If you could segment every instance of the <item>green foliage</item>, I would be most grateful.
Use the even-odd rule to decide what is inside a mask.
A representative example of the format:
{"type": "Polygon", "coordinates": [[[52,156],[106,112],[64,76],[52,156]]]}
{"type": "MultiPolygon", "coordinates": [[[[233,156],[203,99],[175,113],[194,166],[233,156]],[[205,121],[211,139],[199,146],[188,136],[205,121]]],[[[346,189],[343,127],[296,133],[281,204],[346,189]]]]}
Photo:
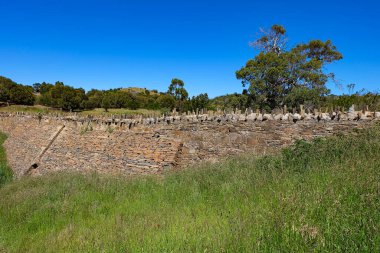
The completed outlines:
{"type": "Polygon", "coordinates": [[[33,88],[29,86],[25,86],[14,82],[11,79],[0,76],[0,102],[7,103],[16,104],[29,105],[33,105],[35,101],[35,97],[33,93],[33,88]]]}
{"type": "MultiPolygon", "coordinates": [[[[54,86],[49,84],[45,85],[43,92],[41,92],[41,97],[40,102],[44,105],[56,108],[59,108],[66,111],[80,110],[82,107],[83,101],[86,100],[85,92],[83,88],[76,89],[70,86],[64,85],[64,83],[57,81],[54,86]]],[[[40,89],[41,91],[41,86],[40,89]]]]}
{"type": "Polygon", "coordinates": [[[17,104],[28,105],[33,105],[35,101],[35,98],[33,94],[33,88],[29,86],[17,85],[11,89],[9,98],[11,103],[17,104]]]}
{"type": "Polygon", "coordinates": [[[348,108],[352,106],[350,105],[355,105],[357,110],[366,110],[368,105],[368,109],[372,111],[380,111],[380,95],[376,93],[366,93],[361,95],[357,93],[352,95],[346,95],[336,96],[332,95],[327,97],[326,98],[323,104],[325,107],[334,108],[341,108],[341,110],[348,110],[348,108]]]}
{"type": "Polygon", "coordinates": [[[187,109],[187,111],[199,109],[208,109],[210,101],[207,93],[202,93],[202,94],[195,96],[192,97],[190,101],[190,108],[187,109]]]}
{"type": "Polygon", "coordinates": [[[45,86],[45,92],[42,92],[43,85],[38,86],[41,91],[41,98],[39,99],[40,103],[44,105],[62,109],[67,111],[74,110],[92,110],[96,108],[104,108],[106,112],[111,108],[126,108],[136,110],[139,108],[159,109],[159,105],[156,101],[160,94],[147,92],[145,91],[137,93],[130,89],[113,89],[104,91],[93,89],[85,94],[84,89],[75,89],[60,82],[58,82],[53,86],[45,86]]]}
{"type": "Polygon", "coordinates": [[[114,130],[115,129],[110,126],[107,127],[107,132],[110,134],[112,134],[114,130]]]}
{"type": "Polygon", "coordinates": [[[285,44],[285,30],[282,26],[274,25],[271,30],[253,43],[256,46],[261,49],[260,53],[246,63],[246,66],[236,72],[236,77],[242,81],[243,86],[248,86],[248,91],[254,102],[258,104],[261,109],[272,109],[282,106],[286,104],[291,107],[294,106],[301,100],[315,106],[315,96],[319,98],[329,93],[325,85],[329,78],[334,79],[333,73],[324,73],[325,65],[341,59],[342,55],[335,47],[330,40],[324,42],[319,40],[313,40],[305,44],[299,44],[292,48],[286,51],[285,44]],[[312,99],[308,99],[311,92],[312,99]],[[286,98],[290,94],[291,98],[286,98]]]}
{"type": "Polygon", "coordinates": [[[107,112],[110,107],[111,107],[112,99],[111,93],[110,93],[103,95],[103,96],[101,104],[102,108],[105,108],[103,109],[107,112]]]}
{"type": "Polygon", "coordinates": [[[166,95],[160,95],[162,96],[158,97],[157,101],[161,108],[166,108],[170,110],[171,110],[175,107],[176,103],[176,101],[174,97],[168,94],[164,94],[166,95]]]}
{"type": "Polygon", "coordinates": [[[119,90],[114,91],[110,90],[112,91],[107,91],[103,92],[102,106],[107,112],[108,108],[126,108],[134,110],[140,108],[141,104],[138,96],[131,93],[127,91],[119,90]]]}
{"type": "Polygon", "coordinates": [[[157,117],[162,115],[162,110],[157,110],[139,109],[135,110],[127,109],[118,109],[112,108],[108,109],[108,113],[102,108],[95,108],[97,109],[79,112],[78,114],[84,116],[104,116],[109,117],[113,115],[135,116],[137,115],[148,116],[155,116],[157,117]]]}
{"type": "MultiPolygon", "coordinates": [[[[188,99],[188,93],[184,87],[184,83],[182,80],[175,78],[173,79],[172,79],[171,83],[168,88],[168,94],[175,98],[175,108],[180,111],[184,111],[188,109],[188,105],[186,100],[188,99]]],[[[167,100],[168,102],[168,99],[164,99],[167,100]]]]}
{"type": "Polygon", "coordinates": [[[82,101],[82,107],[87,110],[91,110],[96,108],[100,108],[103,107],[102,104],[104,94],[105,93],[99,90],[93,89],[86,93],[87,99],[82,101]]]}
{"type": "Polygon", "coordinates": [[[252,104],[251,97],[246,94],[239,94],[235,93],[233,94],[229,94],[221,96],[219,96],[211,100],[210,99],[210,103],[209,107],[215,110],[219,108],[220,109],[236,109],[234,108],[244,109],[249,107],[253,107],[253,109],[256,109],[255,104],[252,104]]]}
{"type": "MultiPolygon", "coordinates": [[[[12,171],[7,164],[6,154],[3,145],[7,137],[5,134],[1,133],[0,134],[0,187],[5,183],[10,181],[11,180],[13,175],[12,171]]],[[[1,245],[1,240],[0,241],[0,247],[1,245]]]]}
{"type": "Polygon", "coordinates": [[[311,143],[301,141],[277,155],[256,158],[251,155],[233,158],[220,163],[208,164],[159,177],[152,176],[131,178],[116,176],[83,175],[59,173],[33,178],[24,178],[5,185],[0,191],[0,248],[7,252],[243,252],[380,252],[380,190],[379,186],[380,176],[380,128],[376,128],[347,136],[337,136],[326,139],[318,139],[311,143]]]}
{"type": "Polygon", "coordinates": [[[188,96],[186,91],[184,88],[184,83],[182,80],[175,78],[173,79],[172,79],[171,83],[169,86],[168,90],[168,94],[169,94],[175,97],[176,100],[183,100],[187,99],[187,95],[188,96]]]}
{"type": "Polygon", "coordinates": [[[306,109],[312,110],[312,109],[321,107],[321,106],[323,102],[323,98],[321,97],[320,90],[316,89],[310,89],[306,87],[301,86],[297,86],[297,87],[292,88],[287,95],[286,95],[284,100],[286,105],[290,107],[300,108],[300,105],[304,105],[306,109]]]}

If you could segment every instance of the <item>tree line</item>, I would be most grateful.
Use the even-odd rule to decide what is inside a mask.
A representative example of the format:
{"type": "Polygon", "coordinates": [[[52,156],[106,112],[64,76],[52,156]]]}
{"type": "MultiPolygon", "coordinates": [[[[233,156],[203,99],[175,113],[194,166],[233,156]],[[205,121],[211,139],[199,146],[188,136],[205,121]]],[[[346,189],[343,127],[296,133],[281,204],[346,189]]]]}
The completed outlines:
{"type": "Polygon", "coordinates": [[[1,76],[0,77],[0,103],[5,104],[9,104],[9,103],[13,104],[32,105],[35,103],[35,97],[33,93],[33,89],[31,86],[27,86],[15,83],[15,82],[8,78],[1,76]]]}
{"type": "Polygon", "coordinates": [[[353,103],[361,107],[368,106],[372,109],[380,109],[380,99],[378,94],[360,91],[353,94],[355,84],[346,85],[350,94],[338,96],[332,95],[326,84],[329,80],[336,82],[334,73],[326,72],[326,66],[343,58],[343,56],[331,41],[312,40],[307,43],[299,43],[292,47],[287,46],[286,29],[280,25],[274,25],[268,30],[261,30],[262,36],[249,44],[259,50],[257,54],[240,69],[236,71],[236,77],[243,84],[243,90],[241,94],[231,94],[209,99],[207,92],[190,98],[182,80],[177,78],[172,79],[166,92],[151,91],[146,89],[123,89],[123,88],[104,90],[93,89],[87,92],[81,88],[75,88],[58,81],[53,84],[42,82],[29,86],[18,84],[6,77],[0,77],[0,103],[29,105],[38,104],[68,111],[89,110],[102,107],[106,111],[111,108],[145,109],[160,110],[194,111],[203,108],[209,109],[244,108],[260,109],[267,112],[286,106],[290,108],[298,108],[302,104],[307,109],[311,110],[322,107],[348,109],[353,103]]]}
{"type": "Polygon", "coordinates": [[[82,88],[75,88],[58,81],[53,84],[45,82],[40,83],[36,83],[31,86],[19,84],[6,77],[0,77],[0,103],[4,105],[14,104],[27,105],[32,105],[37,104],[68,111],[91,110],[97,108],[104,108],[106,112],[109,108],[125,108],[134,110],[142,108],[146,109],[167,111],[175,109],[178,111],[194,111],[199,108],[208,108],[209,104],[209,99],[206,93],[197,95],[190,98],[182,80],[177,78],[173,78],[166,92],[159,92],[156,90],[150,90],[139,88],[121,88],[105,90],[92,89],[87,92],[82,88]]]}

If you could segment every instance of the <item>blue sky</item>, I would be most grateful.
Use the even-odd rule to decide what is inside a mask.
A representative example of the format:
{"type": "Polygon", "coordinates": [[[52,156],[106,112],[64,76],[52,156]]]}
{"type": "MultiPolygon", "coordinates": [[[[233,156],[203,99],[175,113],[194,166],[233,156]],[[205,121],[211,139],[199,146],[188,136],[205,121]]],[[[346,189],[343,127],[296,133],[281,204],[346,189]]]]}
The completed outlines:
{"type": "MultiPolygon", "coordinates": [[[[269,27],[273,24],[282,24],[287,28],[290,46],[313,39],[331,39],[344,56],[343,60],[327,67],[329,71],[334,71],[338,79],[344,84],[355,83],[357,89],[363,88],[370,91],[380,91],[380,52],[379,48],[380,34],[380,4],[375,1],[260,1],[251,0],[219,1],[212,0],[174,1],[167,0],[157,1],[100,0],[84,1],[77,0],[41,1],[0,0],[1,25],[0,40],[0,75],[6,76],[20,83],[31,85],[36,82],[54,82],[58,80],[75,87],[106,89],[110,88],[136,86],[165,91],[174,76],[184,80],[185,86],[191,95],[207,92],[212,97],[228,93],[241,92],[241,83],[235,77],[235,71],[242,67],[249,58],[253,58],[257,52],[248,46],[248,42],[256,39],[260,27],[269,27]]],[[[334,93],[348,92],[337,89],[335,85],[328,84],[334,93]]]]}

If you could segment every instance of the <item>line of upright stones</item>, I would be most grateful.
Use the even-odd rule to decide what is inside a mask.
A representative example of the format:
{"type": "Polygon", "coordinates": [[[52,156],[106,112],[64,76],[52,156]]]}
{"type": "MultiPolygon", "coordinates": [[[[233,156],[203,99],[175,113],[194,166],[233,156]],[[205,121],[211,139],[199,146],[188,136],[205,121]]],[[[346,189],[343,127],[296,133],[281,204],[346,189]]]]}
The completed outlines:
{"type": "Polygon", "coordinates": [[[108,127],[122,127],[130,129],[139,125],[143,125],[147,126],[151,125],[162,124],[166,125],[183,122],[196,122],[201,123],[207,121],[214,121],[218,123],[228,122],[249,121],[261,122],[264,121],[287,121],[294,122],[312,120],[319,122],[322,121],[355,121],[380,119],[380,112],[372,112],[367,109],[356,111],[354,104],[345,113],[337,109],[328,111],[327,109],[323,111],[316,109],[312,111],[306,110],[302,104],[298,109],[293,108],[291,113],[285,105],[281,110],[276,110],[271,113],[266,113],[259,110],[254,111],[250,108],[246,108],[244,112],[238,109],[232,110],[233,109],[210,111],[203,109],[198,109],[194,111],[182,113],[175,111],[168,114],[164,114],[158,117],[154,116],[148,116],[136,115],[132,116],[124,115],[111,115],[110,117],[100,116],[82,116],[77,113],[68,113],[62,114],[58,113],[36,114],[24,112],[14,112],[16,113],[1,112],[0,117],[22,117],[38,119],[39,123],[50,120],[56,120],[61,121],[65,124],[70,122],[74,124],[86,127],[86,130],[92,130],[94,125],[104,125],[108,127]]]}

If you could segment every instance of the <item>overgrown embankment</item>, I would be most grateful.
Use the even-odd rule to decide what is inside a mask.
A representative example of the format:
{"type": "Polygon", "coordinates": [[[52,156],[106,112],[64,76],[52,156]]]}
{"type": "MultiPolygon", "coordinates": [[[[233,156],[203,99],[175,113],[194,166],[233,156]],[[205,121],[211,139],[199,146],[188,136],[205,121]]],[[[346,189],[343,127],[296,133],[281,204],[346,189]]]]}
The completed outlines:
{"type": "Polygon", "coordinates": [[[380,252],[380,130],[378,126],[368,130],[359,131],[347,136],[339,136],[316,140],[312,143],[300,142],[278,155],[256,158],[249,156],[232,158],[226,162],[212,165],[205,164],[197,168],[169,174],[161,179],[153,176],[131,178],[91,175],[66,174],[58,173],[35,178],[25,178],[8,184],[0,189],[0,248],[10,252],[254,252],[308,252],[313,251],[336,252],[380,252]]]}
{"type": "Polygon", "coordinates": [[[7,164],[6,153],[4,147],[3,149],[3,144],[5,141],[7,137],[6,135],[0,132],[0,186],[6,182],[10,181],[12,177],[12,171],[7,164]]]}

